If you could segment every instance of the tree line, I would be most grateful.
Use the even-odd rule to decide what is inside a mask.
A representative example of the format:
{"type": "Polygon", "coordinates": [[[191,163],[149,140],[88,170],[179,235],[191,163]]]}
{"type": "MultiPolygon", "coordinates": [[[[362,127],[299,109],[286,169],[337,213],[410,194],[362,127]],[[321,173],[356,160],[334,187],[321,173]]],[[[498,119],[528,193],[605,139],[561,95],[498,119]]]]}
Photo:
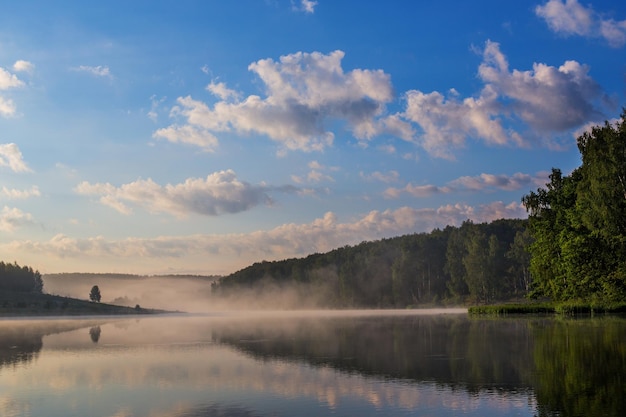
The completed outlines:
{"type": "Polygon", "coordinates": [[[402,308],[427,304],[473,302],[487,302],[525,296],[530,288],[529,255],[526,249],[530,241],[526,219],[502,219],[489,223],[475,224],[468,220],[459,227],[450,226],[427,233],[419,233],[343,247],[323,254],[313,254],[303,258],[257,263],[220,279],[211,286],[215,295],[234,295],[247,288],[254,288],[259,292],[295,287],[303,298],[316,298],[315,304],[328,307],[383,308],[402,308]]]}
{"type": "Polygon", "coordinates": [[[42,293],[43,289],[43,281],[40,273],[28,266],[19,266],[16,262],[12,264],[3,262],[0,261],[0,290],[21,292],[42,293]]]}

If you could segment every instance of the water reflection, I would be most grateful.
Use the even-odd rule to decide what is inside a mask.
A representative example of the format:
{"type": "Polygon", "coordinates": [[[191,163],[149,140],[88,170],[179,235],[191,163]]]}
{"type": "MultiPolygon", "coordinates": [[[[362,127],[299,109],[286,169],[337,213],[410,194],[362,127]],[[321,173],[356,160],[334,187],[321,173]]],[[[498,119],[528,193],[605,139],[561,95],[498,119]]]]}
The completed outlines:
{"type": "MultiPolygon", "coordinates": [[[[36,320],[6,319],[0,321],[0,369],[4,366],[11,365],[28,364],[37,358],[43,346],[43,337],[47,335],[69,331],[85,327],[88,323],[92,323],[97,321],[73,320],[36,320]]],[[[97,320],[98,324],[103,320],[97,320]]]]}
{"type": "Polygon", "coordinates": [[[34,356],[19,368],[0,361],[0,415],[60,416],[73,415],[198,417],[203,416],[409,415],[528,416],[624,416],[624,397],[626,366],[626,321],[621,319],[569,321],[543,319],[471,320],[463,315],[428,316],[406,315],[398,316],[304,316],[226,317],[144,318],[101,323],[74,323],[74,328],[59,334],[45,326],[35,330],[21,329],[35,338],[22,337],[19,342],[25,352],[28,340],[35,341],[34,356]],[[27,414],[16,414],[15,410],[29,409],[27,414]]]}
{"type": "Polygon", "coordinates": [[[101,329],[100,326],[94,326],[96,327],[91,327],[89,330],[90,337],[92,341],[92,342],[97,344],[100,338],[101,333],[101,329]]]}

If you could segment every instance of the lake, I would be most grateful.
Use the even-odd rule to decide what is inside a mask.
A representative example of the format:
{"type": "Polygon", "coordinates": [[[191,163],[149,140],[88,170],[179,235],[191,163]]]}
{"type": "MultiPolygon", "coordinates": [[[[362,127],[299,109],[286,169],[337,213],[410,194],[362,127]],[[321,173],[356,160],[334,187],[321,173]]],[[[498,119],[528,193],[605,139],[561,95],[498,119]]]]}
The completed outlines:
{"type": "Polygon", "coordinates": [[[626,416],[626,318],[606,317],[580,319],[532,318],[471,318],[461,311],[437,311],[358,312],[228,313],[210,315],[63,319],[0,319],[0,415],[4,417],[58,417],[81,416],[126,417],[379,416],[626,416]]]}

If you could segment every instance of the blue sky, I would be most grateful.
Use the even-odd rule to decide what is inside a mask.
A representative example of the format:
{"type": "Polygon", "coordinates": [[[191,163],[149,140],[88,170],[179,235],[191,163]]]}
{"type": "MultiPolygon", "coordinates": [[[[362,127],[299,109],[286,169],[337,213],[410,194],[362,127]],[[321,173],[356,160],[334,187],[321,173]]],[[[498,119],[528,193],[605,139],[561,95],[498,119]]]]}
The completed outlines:
{"type": "Polygon", "coordinates": [[[4,261],[30,265],[42,272],[94,272],[226,274],[257,261],[298,257],[364,241],[424,231],[469,219],[478,222],[525,217],[520,197],[544,184],[552,166],[568,173],[581,163],[574,139],[589,126],[618,118],[626,100],[626,3],[619,1],[586,2],[567,0],[502,2],[289,0],[193,1],[57,2],[27,0],[4,5],[0,20],[0,249],[4,261]]]}

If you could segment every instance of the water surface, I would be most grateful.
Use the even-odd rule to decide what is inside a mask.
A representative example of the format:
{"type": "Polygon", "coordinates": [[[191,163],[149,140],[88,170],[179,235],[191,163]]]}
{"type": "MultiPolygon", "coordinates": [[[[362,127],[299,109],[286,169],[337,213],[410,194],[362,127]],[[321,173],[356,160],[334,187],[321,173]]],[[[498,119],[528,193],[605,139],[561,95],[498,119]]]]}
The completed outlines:
{"type": "Polygon", "coordinates": [[[0,415],[8,417],[104,416],[108,417],[291,416],[618,416],[626,415],[626,320],[618,318],[559,320],[548,318],[496,319],[471,319],[465,314],[422,314],[414,312],[302,313],[225,314],[209,316],[55,320],[0,320],[0,415]]]}

